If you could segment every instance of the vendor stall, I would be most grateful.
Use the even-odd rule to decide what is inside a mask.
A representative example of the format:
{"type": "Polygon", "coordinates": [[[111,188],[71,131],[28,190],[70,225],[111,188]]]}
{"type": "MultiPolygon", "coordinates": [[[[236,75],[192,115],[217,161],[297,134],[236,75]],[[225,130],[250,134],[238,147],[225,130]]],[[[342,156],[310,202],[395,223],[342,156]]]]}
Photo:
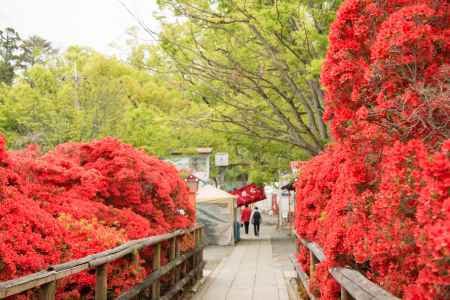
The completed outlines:
{"type": "Polygon", "coordinates": [[[235,239],[235,235],[234,230],[237,213],[236,212],[237,207],[236,202],[237,197],[215,187],[211,185],[207,185],[200,188],[197,193],[196,206],[197,222],[205,225],[205,238],[208,244],[217,245],[234,245],[235,239]]]}

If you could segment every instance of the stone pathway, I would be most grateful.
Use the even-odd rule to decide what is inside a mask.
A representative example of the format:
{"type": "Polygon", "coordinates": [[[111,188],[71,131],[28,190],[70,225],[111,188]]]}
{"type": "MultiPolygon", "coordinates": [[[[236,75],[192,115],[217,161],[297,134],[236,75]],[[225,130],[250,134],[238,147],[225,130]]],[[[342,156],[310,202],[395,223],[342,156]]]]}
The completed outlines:
{"type": "Polygon", "coordinates": [[[262,235],[258,238],[251,237],[240,241],[232,250],[230,254],[222,261],[212,273],[204,286],[193,298],[195,300],[278,300],[289,300],[286,285],[282,272],[282,269],[275,263],[273,258],[271,238],[277,235],[277,232],[273,226],[263,226],[261,229],[262,235]]]}

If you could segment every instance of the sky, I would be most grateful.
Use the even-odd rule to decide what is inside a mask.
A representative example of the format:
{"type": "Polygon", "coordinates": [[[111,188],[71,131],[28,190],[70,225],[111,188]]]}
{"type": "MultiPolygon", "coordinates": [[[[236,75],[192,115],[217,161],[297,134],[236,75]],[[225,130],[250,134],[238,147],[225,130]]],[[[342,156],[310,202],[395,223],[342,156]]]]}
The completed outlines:
{"type": "MultiPolygon", "coordinates": [[[[111,44],[123,45],[127,37],[126,30],[133,26],[137,26],[137,22],[121,4],[118,0],[0,0],[0,28],[12,27],[24,38],[33,35],[38,35],[52,42],[55,47],[62,50],[73,44],[91,47],[100,52],[110,55],[121,55],[123,50],[111,44]]],[[[153,30],[158,30],[158,22],[153,18],[152,13],[157,10],[156,0],[121,0],[134,14],[144,21],[147,26],[153,30]]],[[[144,41],[151,38],[141,30],[139,37],[144,41]]]]}

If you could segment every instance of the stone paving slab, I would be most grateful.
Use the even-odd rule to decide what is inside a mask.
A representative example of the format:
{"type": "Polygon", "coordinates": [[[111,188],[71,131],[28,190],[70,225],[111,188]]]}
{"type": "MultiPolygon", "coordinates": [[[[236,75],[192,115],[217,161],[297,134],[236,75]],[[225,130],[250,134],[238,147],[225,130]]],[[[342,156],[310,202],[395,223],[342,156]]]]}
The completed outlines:
{"type": "Polygon", "coordinates": [[[276,234],[274,226],[264,226],[262,229],[262,235],[258,238],[251,237],[247,238],[244,236],[242,240],[238,242],[231,252],[211,274],[210,278],[206,284],[197,294],[193,296],[193,300],[285,300],[289,300],[285,281],[282,271],[273,260],[271,237],[276,234]]]}

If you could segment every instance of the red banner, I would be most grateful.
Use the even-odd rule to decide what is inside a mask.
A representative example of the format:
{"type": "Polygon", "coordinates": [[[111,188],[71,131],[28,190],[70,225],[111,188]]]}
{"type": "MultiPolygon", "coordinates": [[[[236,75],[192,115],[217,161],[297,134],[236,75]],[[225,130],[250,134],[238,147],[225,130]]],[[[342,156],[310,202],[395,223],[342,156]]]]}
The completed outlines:
{"type": "Polygon", "coordinates": [[[250,184],[241,188],[235,189],[229,193],[238,196],[237,203],[238,206],[242,206],[244,205],[253,203],[266,199],[266,196],[263,187],[259,187],[255,184],[250,184]]]}

